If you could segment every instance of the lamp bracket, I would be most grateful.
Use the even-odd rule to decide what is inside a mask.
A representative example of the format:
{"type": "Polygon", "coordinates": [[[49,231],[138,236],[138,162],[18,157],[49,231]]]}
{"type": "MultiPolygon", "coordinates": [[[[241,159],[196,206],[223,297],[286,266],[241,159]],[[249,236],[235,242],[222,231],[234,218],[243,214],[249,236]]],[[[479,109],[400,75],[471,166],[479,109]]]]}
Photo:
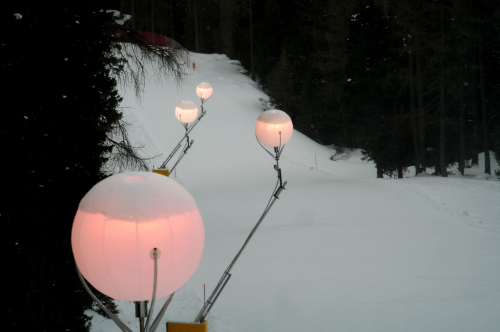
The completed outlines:
{"type": "Polygon", "coordinates": [[[202,323],[205,319],[209,313],[215,302],[226,285],[232,275],[229,273],[232,268],[238,259],[248,243],[258,228],[277,199],[278,199],[281,192],[286,186],[287,182],[285,182],[274,192],[272,197],[274,197],[266,207],[262,215],[252,230],[241,248],[223,274],[211,295],[205,303],[201,310],[195,319],[194,323],[202,323]]]}
{"type": "MultiPolygon", "coordinates": [[[[157,248],[153,248],[153,254],[155,262],[154,280],[153,295],[151,303],[151,307],[149,313],[147,311],[147,301],[134,301],[136,305],[136,315],[140,320],[140,328],[141,332],[155,332],[175,293],[171,294],[156,317],[152,324],[149,323],[153,312],[156,295],[157,275],[157,266],[158,252],[157,248]],[[144,323],[144,317],[148,317],[145,325],[144,323]]],[[[130,328],[123,323],[120,319],[103,304],[90,289],[86,282],[77,265],[75,263],[78,276],[84,287],[84,288],[92,298],[105,312],[123,332],[133,332],[130,328]]]]}
{"type": "Polygon", "coordinates": [[[96,303],[97,303],[115,323],[123,332],[134,332],[129,328],[113,313],[102,303],[90,289],[87,284],[80,271],[77,265],[75,263],[76,267],[77,273],[85,289],[96,303]]]}
{"type": "Polygon", "coordinates": [[[258,139],[256,134],[256,138],[259,144],[278,164],[278,162],[285,145],[281,145],[278,147],[274,147],[274,154],[264,147],[260,141],[258,139]]]}
{"type": "Polygon", "coordinates": [[[189,139],[185,148],[179,157],[177,161],[169,172],[169,175],[172,174],[173,171],[182,159],[187,153],[187,152],[191,147],[194,143],[194,140],[191,140],[189,143],[189,139]]]}
{"type": "MultiPolygon", "coordinates": [[[[165,169],[168,163],[180,148],[184,139],[186,138],[189,145],[189,134],[198,123],[199,123],[206,113],[206,110],[203,109],[203,102],[200,116],[197,119],[191,126],[187,126],[189,125],[183,123],[183,125],[186,131],[184,135],[180,141],[174,149],[167,158],[161,165],[158,169],[165,169]]],[[[169,174],[172,172],[171,170],[169,174]]]]}

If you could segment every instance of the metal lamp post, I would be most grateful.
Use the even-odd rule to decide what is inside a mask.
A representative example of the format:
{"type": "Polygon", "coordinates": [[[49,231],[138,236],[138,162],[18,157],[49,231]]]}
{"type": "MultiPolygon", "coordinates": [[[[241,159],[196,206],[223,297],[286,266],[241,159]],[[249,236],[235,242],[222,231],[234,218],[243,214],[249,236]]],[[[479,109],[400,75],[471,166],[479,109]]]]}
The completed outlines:
{"type": "Polygon", "coordinates": [[[230,271],[253,236],[256,231],[279,196],[281,192],[285,187],[287,183],[282,183],[282,177],[281,170],[279,166],[279,159],[286,143],[289,141],[293,133],[293,125],[291,119],[285,112],[278,110],[269,110],[262,113],[258,118],[255,127],[256,138],[261,146],[275,159],[276,163],[274,167],[277,172],[278,177],[278,181],[269,202],[260,218],[248,236],[243,245],[222,275],[219,281],[211,295],[204,304],[194,321],[196,323],[202,323],[209,313],[217,299],[231,277],[230,271]],[[264,145],[274,149],[274,154],[266,149],[264,145]]]}
{"type": "Polygon", "coordinates": [[[196,92],[201,101],[201,112],[198,114],[198,108],[192,101],[182,101],[176,106],[175,111],[176,118],[180,121],[185,129],[185,133],[183,137],[167,158],[158,169],[165,170],[168,163],[181,147],[183,141],[187,140],[181,154],[172,168],[166,173],[167,177],[175,169],[184,156],[194,143],[194,140],[189,140],[189,134],[198,123],[199,123],[206,113],[204,106],[205,101],[212,97],[213,89],[209,83],[203,82],[196,87],[196,92]]]}
{"type": "Polygon", "coordinates": [[[136,302],[136,315],[139,319],[141,332],[155,332],[174,294],[192,275],[200,262],[204,244],[204,230],[203,223],[194,199],[182,186],[167,177],[158,174],[146,172],[128,172],[111,176],[96,184],[81,200],[74,220],[71,237],[72,247],[78,274],[83,285],[89,294],[117,325],[122,331],[133,332],[123,322],[100,302],[88,287],[87,281],[98,290],[114,299],[136,302]],[[153,315],[155,299],[168,296],[167,300],[153,321],[153,315]],[[151,306],[148,314],[147,304],[150,299],[151,306]]]}

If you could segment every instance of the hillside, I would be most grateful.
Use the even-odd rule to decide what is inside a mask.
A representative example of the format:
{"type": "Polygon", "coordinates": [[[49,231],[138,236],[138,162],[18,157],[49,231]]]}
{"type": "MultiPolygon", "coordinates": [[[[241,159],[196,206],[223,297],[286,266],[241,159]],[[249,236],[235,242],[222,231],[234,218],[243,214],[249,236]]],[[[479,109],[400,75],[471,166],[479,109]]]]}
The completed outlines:
{"type": "MultiPolygon", "coordinates": [[[[331,161],[330,156],[335,152],[296,131],[285,148],[280,163],[287,186],[233,269],[231,279],[207,319],[210,332],[249,331],[399,331],[454,331],[499,331],[500,324],[500,181],[482,176],[480,167],[468,169],[465,177],[453,175],[448,178],[428,176],[413,177],[410,169],[405,179],[377,179],[373,163],[362,161],[360,151],[353,151],[347,160],[331,161]]],[[[182,100],[190,100],[200,105],[194,89],[199,82],[209,82],[215,93],[205,104],[207,113],[191,134],[194,144],[171,177],[185,187],[195,198],[204,221],[206,236],[205,248],[200,266],[191,279],[176,294],[163,320],[192,322],[203,305],[203,289],[205,284],[207,297],[263,212],[276,182],[273,159],[257,144],[254,132],[255,121],[263,109],[261,100],[269,98],[242,72],[243,68],[223,55],[191,53],[190,62],[196,64],[180,87],[167,80],[147,82],[142,101],[136,100],[132,91],[122,89],[124,108],[133,142],[144,145],[144,153],[154,157],[150,166],[159,166],[183,136],[184,130],[174,115],[175,106],[182,100]]],[[[133,330],[139,330],[133,304],[119,302],[120,316],[133,330]]],[[[91,332],[120,331],[112,322],[90,312],[93,316],[91,332]]]]}

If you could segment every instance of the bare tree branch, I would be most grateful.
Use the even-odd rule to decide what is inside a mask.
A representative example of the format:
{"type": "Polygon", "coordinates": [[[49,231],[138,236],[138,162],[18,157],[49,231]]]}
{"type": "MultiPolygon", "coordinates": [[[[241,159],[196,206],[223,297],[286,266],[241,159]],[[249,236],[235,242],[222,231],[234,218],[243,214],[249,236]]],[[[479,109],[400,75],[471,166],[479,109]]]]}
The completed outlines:
{"type": "Polygon", "coordinates": [[[144,149],[144,145],[138,146],[134,146],[130,143],[127,127],[129,124],[122,120],[120,120],[110,133],[109,132],[106,138],[107,144],[110,148],[109,156],[105,156],[109,159],[102,170],[106,173],[120,172],[132,170],[149,171],[147,161],[157,157],[158,156],[146,157],[141,157],[140,152],[144,149]]]}
{"type": "MultiPolygon", "coordinates": [[[[170,43],[170,47],[158,46],[137,31],[121,29],[119,21],[120,17],[114,22],[117,22],[115,37],[111,52],[109,66],[111,73],[120,85],[125,89],[131,85],[134,90],[136,98],[140,100],[143,94],[146,79],[153,77],[158,83],[162,77],[172,77],[177,84],[181,84],[189,66],[189,52],[177,43],[170,43]],[[153,72],[149,72],[148,68],[153,68],[153,72]]],[[[109,155],[104,156],[107,160],[102,171],[108,174],[130,170],[149,171],[148,163],[146,162],[158,156],[143,157],[144,145],[135,146],[130,142],[127,129],[129,125],[122,117],[107,135],[105,145],[109,147],[109,155]]]]}
{"type": "Polygon", "coordinates": [[[136,97],[140,99],[142,94],[145,82],[147,77],[154,77],[158,83],[162,77],[173,77],[177,84],[182,82],[189,66],[189,52],[179,44],[175,44],[170,47],[157,46],[150,41],[145,37],[137,32],[129,30],[120,30],[116,33],[117,39],[114,49],[116,53],[115,55],[120,61],[111,69],[120,85],[126,87],[131,83],[134,89],[136,97]],[[154,68],[154,72],[148,72],[147,67],[154,68]]]}

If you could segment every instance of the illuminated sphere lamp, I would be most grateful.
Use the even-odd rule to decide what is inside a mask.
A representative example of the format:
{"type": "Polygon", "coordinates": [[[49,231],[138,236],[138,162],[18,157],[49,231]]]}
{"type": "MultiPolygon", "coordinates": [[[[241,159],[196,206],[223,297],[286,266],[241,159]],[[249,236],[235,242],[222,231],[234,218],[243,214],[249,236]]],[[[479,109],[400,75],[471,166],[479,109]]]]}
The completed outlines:
{"type": "Polygon", "coordinates": [[[209,83],[203,82],[196,87],[196,92],[199,98],[200,98],[203,100],[210,98],[213,92],[213,88],[212,87],[209,83]]]}
{"type": "Polygon", "coordinates": [[[293,125],[290,117],[284,111],[274,109],[272,110],[268,110],[262,113],[258,118],[255,125],[255,130],[256,136],[260,143],[269,147],[280,147],[287,143],[290,139],[293,133],[293,125]]]}
{"type": "Polygon", "coordinates": [[[182,101],[176,106],[175,111],[175,115],[176,117],[181,123],[186,124],[190,123],[197,119],[198,115],[198,107],[191,101],[182,101]]]}
{"type": "Polygon", "coordinates": [[[157,286],[156,297],[160,298],[171,294],[181,287],[194,273],[200,261],[204,245],[204,226],[196,204],[192,196],[180,185],[170,178],[151,172],[129,172],[113,175],[96,184],[81,200],[73,224],[71,239],[74,257],[79,270],[86,280],[98,290],[112,298],[125,301],[147,301],[151,299],[154,287],[154,249],[157,248],[157,286]]]}

